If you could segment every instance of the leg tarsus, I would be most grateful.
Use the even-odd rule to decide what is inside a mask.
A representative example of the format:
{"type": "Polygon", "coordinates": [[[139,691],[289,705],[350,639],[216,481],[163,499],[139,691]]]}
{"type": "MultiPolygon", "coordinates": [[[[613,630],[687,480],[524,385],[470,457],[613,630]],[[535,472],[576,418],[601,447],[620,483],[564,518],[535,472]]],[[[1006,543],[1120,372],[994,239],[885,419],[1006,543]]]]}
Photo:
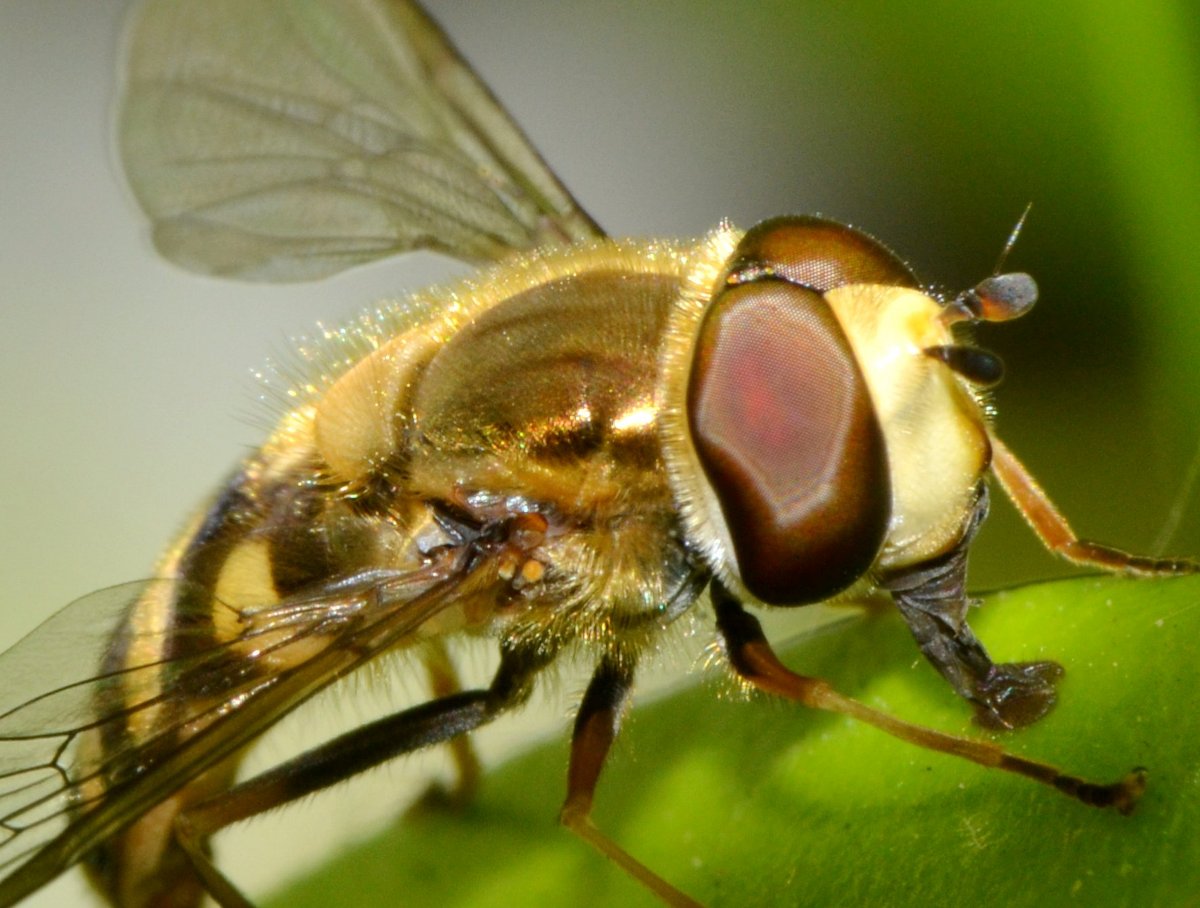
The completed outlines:
{"type": "Polygon", "coordinates": [[[674,908],[703,908],[703,906],[667,882],[629,854],[606,835],[595,825],[590,816],[590,804],[586,807],[568,802],[561,809],[559,820],[563,826],[617,865],[626,873],[648,889],[665,904],[674,908]]]}
{"type": "Polygon", "coordinates": [[[1200,572],[1200,564],[1189,559],[1138,555],[1103,544],[1084,539],[1074,538],[1054,551],[1063,558],[1075,564],[1100,568],[1107,571],[1147,577],[1183,575],[1200,572]]]}
{"type": "Polygon", "coordinates": [[[921,747],[966,759],[986,767],[1003,769],[1049,785],[1086,804],[1099,807],[1113,807],[1123,813],[1130,812],[1145,789],[1145,771],[1135,770],[1113,784],[1096,784],[1062,772],[1057,768],[1010,753],[993,743],[955,736],[908,723],[839,693],[825,681],[797,674],[783,665],[768,644],[758,621],[746,612],[740,603],[715,581],[712,587],[712,599],[726,653],[735,672],[758,689],[810,707],[846,715],[872,725],[893,736],[921,747]]]}
{"type": "Polygon", "coordinates": [[[1015,455],[994,433],[988,433],[992,452],[992,471],[1007,495],[1046,548],[1074,564],[1098,568],[1109,572],[1130,574],[1138,576],[1169,576],[1200,572],[1200,563],[1190,559],[1157,557],[1137,555],[1106,545],[1079,539],[1065,518],[1039,484],[1015,455]]]}

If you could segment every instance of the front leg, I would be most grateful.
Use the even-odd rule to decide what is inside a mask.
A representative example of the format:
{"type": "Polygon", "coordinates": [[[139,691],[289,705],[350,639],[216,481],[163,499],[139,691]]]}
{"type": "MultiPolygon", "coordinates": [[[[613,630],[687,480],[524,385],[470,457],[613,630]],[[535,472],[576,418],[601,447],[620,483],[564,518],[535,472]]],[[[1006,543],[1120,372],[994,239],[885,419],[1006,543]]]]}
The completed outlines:
{"type": "Polygon", "coordinates": [[[933,560],[895,571],[882,578],[882,585],[890,592],[925,656],[959,694],[975,706],[977,720],[986,727],[1007,729],[1032,724],[1047,714],[1056,703],[1055,682],[1064,674],[1061,665],[1051,661],[995,664],[967,623],[966,615],[973,602],[966,596],[966,573],[969,546],[988,511],[987,486],[982,486],[966,532],[951,552],[933,560]]]}
{"type": "Polygon", "coordinates": [[[1135,576],[1175,576],[1200,572],[1200,563],[1190,559],[1140,555],[1124,551],[1111,546],[1078,538],[1066,519],[1033,477],[1007,446],[993,433],[989,432],[989,441],[992,452],[991,470],[1005,492],[1046,548],[1075,564],[1135,576]]]}
{"type": "Polygon", "coordinates": [[[727,590],[715,581],[711,587],[718,628],[730,666],[739,677],[758,690],[810,707],[848,716],[871,725],[895,737],[921,747],[966,759],[981,765],[1018,774],[1047,785],[1088,805],[1114,808],[1123,813],[1131,812],[1144,790],[1146,781],[1145,770],[1135,769],[1113,784],[1097,784],[1063,772],[1056,768],[1006,751],[992,742],[963,738],[912,724],[874,709],[859,701],[843,695],[822,679],[800,675],[790,670],[779,660],[764,636],[760,625],[727,590]]]}

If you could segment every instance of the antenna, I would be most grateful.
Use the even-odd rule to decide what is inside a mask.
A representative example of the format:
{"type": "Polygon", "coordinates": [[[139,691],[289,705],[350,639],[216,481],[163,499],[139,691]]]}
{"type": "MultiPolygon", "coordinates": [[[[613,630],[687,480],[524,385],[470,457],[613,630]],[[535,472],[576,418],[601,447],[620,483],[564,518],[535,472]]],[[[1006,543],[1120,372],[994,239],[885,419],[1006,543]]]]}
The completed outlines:
{"type": "Polygon", "coordinates": [[[1030,201],[1024,209],[1013,228],[1003,248],[995,267],[993,271],[993,275],[999,275],[1021,232],[1032,207],[1032,201],[1030,201]]]}

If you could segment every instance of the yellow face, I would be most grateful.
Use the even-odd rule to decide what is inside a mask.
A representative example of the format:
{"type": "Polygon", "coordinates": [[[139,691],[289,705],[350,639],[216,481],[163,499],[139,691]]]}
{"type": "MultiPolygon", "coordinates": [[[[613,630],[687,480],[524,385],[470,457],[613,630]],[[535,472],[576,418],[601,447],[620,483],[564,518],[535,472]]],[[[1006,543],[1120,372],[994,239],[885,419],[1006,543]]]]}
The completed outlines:
{"type": "Polygon", "coordinates": [[[750,599],[783,606],[817,601],[871,581],[874,576],[945,554],[963,538],[989,461],[986,421],[972,380],[959,360],[990,355],[956,343],[950,325],[964,316],[917,289],[916,281],[898,258],[864,234],[815,218],[778,218],[755,227],[745,235],[717,232],[708,240],[706,255],[691,273],[667,331],[659,378],[664,453],[689,538],[723,582],[750,599]]]}
{"type": "Polygon", "coordinates": [[[835,288],[825,296],[846,332],[861,367],[886,439],[892,492],[891,515],[886,539],[876,564],[879,568],[890,569],[924,561],[946,550],[961,536],[964,521],[990,459],[985,419],[975,390],[942,362],[925,353],[926,349],[953,345],[955,341],[944,319],[945,307],[927,295],[914,289],[861,284],[835,288]]]}
{"type": "MultiPolygon", "coordinates": [[[[954,321],[1010,316],[1033,299],[940,302],[924,292],[900,258],[860,231],[815,218],[779,218],[741,232],[724,225],[695,242],[611,240],[579,206],[427,15],[414,3],[386,0],[324,5],[240,0],[149,0],[132,19],[119,108],[118,144],[130,187],[165,258],[207,274],[273,281],[312,279],[409,249],[432,249],[481,266],[475,276],[379,306],[309,349],[278,425],[199,509],[158,562],[155,577],[82,597],[0,660],[0,759],[20,784],[0,788],[11,821],[0,838],[0,903],[11,904],[81,860],[104,895],[118,905],[196,904],[205,888],[178,839],[181,817],[229,791],[245,750],[279,719],[331,683],[385,653],[404,652],[427,667],[438,704],[460,695],[442,645],[450,637],[489,639],[524,671],[504,707],[518,705],[541,670],[564,652],[583,652],[609,671],[629,674],[714,579],[747,603],[785,606],[820,601],[963,546],[989,462],[989,433],[978,393],[995,363],[952,337],[954,321]]],[[[468,729],[449,719],[432,728],[438,742],[468,729]]],[[[301,795],[283,777],[275,804],[301,795]]]]}

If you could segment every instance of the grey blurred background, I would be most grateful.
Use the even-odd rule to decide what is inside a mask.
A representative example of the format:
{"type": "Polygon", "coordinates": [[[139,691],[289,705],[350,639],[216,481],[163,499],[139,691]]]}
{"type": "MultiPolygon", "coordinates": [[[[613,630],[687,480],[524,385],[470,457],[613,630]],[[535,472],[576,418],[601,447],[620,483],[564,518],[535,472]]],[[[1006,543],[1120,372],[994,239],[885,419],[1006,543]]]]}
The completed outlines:
{"type": "MultiPolygon", "coordinates": [[[[1009,231],[1028,201],[1033,214],[1006,267],[1035,274],[1043,297],[1027,320],[982,331],[981,341],[1004,356],[1010,376],[995,396],[1002,433],[1084,534],[1130,548],[1200,552],[1200,502],[1180,498],[1197,446],[1200,256],[1200,18],[1191,2],[956,3],[688,2],[474,3],[446,0],[429,6],[584,205],[614,235],[695,236],[725,217],[743,226],[778,213],[817,212],[866,228],[912,261],[922,279],[956,291],[990,274],[1009,231]],[[1174,508],[1179,526],[1162,540],[1174,508]]],[[[260,439],[271,414],[259,407],[250,371],[320,320],[336,323],[371,302],[454,272],[430,257],[386,262],[319,284],[280,288],[223,283],[180,272],[155,258],[112,156],[109,120],[124,4],[115,0],[4,0],[0,13],[0,638],[5,645],[79,594],[147,574],[160,547],[234,460],[260,439]]],[[[975,587],[997,587],[1060,573],[1007,507],[998,504],[973,558],[975,587]]],[[[39,903],[63,904],[81,888],[72,879],[39,903]]]]}

